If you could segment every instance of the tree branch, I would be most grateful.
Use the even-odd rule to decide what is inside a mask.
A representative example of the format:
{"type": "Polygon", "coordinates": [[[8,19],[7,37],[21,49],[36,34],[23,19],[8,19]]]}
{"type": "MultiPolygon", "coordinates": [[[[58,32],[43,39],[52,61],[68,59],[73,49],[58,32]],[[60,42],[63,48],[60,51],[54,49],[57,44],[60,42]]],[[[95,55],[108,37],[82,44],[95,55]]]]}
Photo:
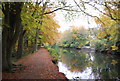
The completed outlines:
{"type": "Polygon", "coordinates": [[[120,19],[114,18],[112,14],[111,13],[110,9],[107,5],[106,1],[104,6],[107,8],[109,15],[108,16],[113,20],[119,20],[120,22],[120,19]]]}
{"type": "Polygon", "coordinates": [[[98,10],[98,11],[104,15],[105,15],[111,18],[111,19],[117,21],[115,20],[119,20],[120,22],[120,19],[118,18],[114,18],[112,14],[111,13],[110,9],[105,1],[105,4],[100,4],[95,2],[95,3],[106,7],[108,11],[108,14],[107,14],[103,12],[93,5],[88,3],[89,2],[83,2],[86,3],[91,6],[98,10]]]}
{"type": "Polygon", "coordinates": [[[3,14],[6,14],[5,10],[5,6],[8,4],[5,5],[5,3],[2,3],[2,10],[3,14]]]}
{"type": "Polygon", "coordinates": [[[86,3],[96,9],[103,14],[107,16],[109,16],[109,15],[105,13],[93,5],[88,3],[86,3]]]}
{"type": "MultiPolygon", "coordinates": [[[[38,1],[38,0],[36,2],[36,7],[40,5],[43,1],[43,0],[39,2],[38,1]]],[[[35,12],[37,9],[38,8],[35,8],[32,14],[32,16],[34,16],[35,12]]]]}
{"type": "MultiPolygon", "coordinates": [[[[100,5],[101,5],[106,7],[108,11],[108,14],[105,13],[95,6],[91,4],[88,2],[82,1],[83,4],[87,4],[98,10],[99,12],[106,16],[110,17],[111,19],[116,21],[116,20],[120,21],[120,19],[118,18],[114,18],[112,14],[111,13],[109,6],[108,8],[106,1],[105,4],[101,4],[96,2],[93,3],[100,5]]],[[[90,15],[90,14],[81,9],[80,5],[78,5],[78,3],[74,0],[75,3],[79,8],[82,12],[89,16],[94,17],[98,17],[96,16],[90,15]]]]}
{"type": "Polygon", "coordinates": [[[43,1],[43,0],[39,2],[38,5],[40,5],[43,1]]]}
{"type": "Polygon", "coordinates": [[[75,4],[79,7],[80,11],[81,11],[85,14],[91,17],[97,18],[98,20],[104,24],[106,24],[99,19],[99,17],[95,16],[94,16],[88,13],[81,9],[81,8],[75,0],[74,0],[75,4]]]}
{"type": "Polygon", "coordinates": [[[45,12],[44,14],[49,14],[59,10],[66,10],[63,8],[70,7],[68,6],[63,6],[65,7],[61,7],[56,9],[49,12],[45,12]]]}

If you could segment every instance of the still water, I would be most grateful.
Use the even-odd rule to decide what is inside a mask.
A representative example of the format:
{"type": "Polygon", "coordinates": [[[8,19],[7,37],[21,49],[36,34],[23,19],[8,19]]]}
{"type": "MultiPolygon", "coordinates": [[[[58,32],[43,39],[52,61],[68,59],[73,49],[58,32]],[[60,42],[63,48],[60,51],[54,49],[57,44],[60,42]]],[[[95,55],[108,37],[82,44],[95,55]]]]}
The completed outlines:
{"type": "Polygon", "coordinates": [[[68,49],[60,49],[60,59],[58,63],[59,71],[60,72],[64,73],[68,79],[115,79],[119,80],[120,78],[120,60],[119,56],[106,54],[100,54],[93,52],[83,50],[82,52],[82,50],[68,49]]]}

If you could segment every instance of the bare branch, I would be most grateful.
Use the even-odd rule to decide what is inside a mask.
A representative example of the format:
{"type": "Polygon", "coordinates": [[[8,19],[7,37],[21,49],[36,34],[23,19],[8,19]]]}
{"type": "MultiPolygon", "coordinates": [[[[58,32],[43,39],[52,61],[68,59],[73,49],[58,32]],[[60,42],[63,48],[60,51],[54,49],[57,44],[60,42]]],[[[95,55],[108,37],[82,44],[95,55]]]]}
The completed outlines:
{"type": "Polygon", "coordinates": [[[96,9],[103,14],[107,16],[110,16],[99,9],[95,6],[91,4],[87,3],[89,5],[96,9]]]}
{"type": "MultiPolygon", "coordinates": [[[[107,2],[104,2],[105,4],[94,2],[95,4],[103,6],[107,8],[108,12],[108,14],[102,11],[94,5],[90,4],[90,2],[88,2],[82,1],[83,4],[87,4],[94,8],[104,15],[110,17],[111,19],[116,21],[116,20],[120,21],[120,19],[118,18],[114,18],[112,14],[111,13],[110,9],[107,4],[107,2]]],[[[86,12],[83,11],[85,10],[79,9],[85,13],[87,13],[88,17],[89,16],[91,15],[86,12]]],[[[78,6],[80,7],[76,1],[74,0],[74,1],[77,5],[78,6]]]]}
{"type": "Polygon", "coordinates": [[[40,5],[43,1],[43,0],[39,2],[38,5],[40,5]]]}
{"type": "Polygon", "coordinates": [[[45,12],[44,14],[50,14],[56,11],[61,10],[68,10],[63,8],[70,7],[68,6],[63,6],[65,7],[61,7],[56,9],[49,12],[45,12]]]}
{"type": "Polygon", "coordinates": [[[97,18],[98,20],[104,24],[106,24],[100,20],[99,17],[95,16],[92,15],[88,13],[81,9],[81,8],[75,0],[74,1],[75,3],[83,13],[91,17],[97,18]]]}
{"type": "Polygon", "coordinates": [[[105,15],[111,18],[111,19],[116,21],[116,20],[120,21],[120,19],[118,18],[114,18],[112,14],[111,13],[110,9],[105,1],[105,4],[100,4],[95,2],[95,3],[106,7],[108,11],[108,14],[105,13],[101,11],[96,7],[91,4],[88,5],[90,5],[96,9],[104,15],[105,15]]]}

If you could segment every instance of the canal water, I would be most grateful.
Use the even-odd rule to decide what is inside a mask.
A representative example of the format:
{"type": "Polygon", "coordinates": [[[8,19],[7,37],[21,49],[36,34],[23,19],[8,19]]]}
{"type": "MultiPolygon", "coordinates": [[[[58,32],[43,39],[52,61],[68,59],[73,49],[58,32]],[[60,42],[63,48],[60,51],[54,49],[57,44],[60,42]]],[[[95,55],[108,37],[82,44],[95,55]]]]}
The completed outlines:
{"type": "Polygon", "coordinates": [[[60,72],[64,73],[68,79],[115,79],[119,80],[120,78],[120,60],[119,56],[107,54],[101,54],[93,52],[87,50],[83,50],[69,49],[60,49],[60,58],[58,63],[59,71],[60,72]]]}

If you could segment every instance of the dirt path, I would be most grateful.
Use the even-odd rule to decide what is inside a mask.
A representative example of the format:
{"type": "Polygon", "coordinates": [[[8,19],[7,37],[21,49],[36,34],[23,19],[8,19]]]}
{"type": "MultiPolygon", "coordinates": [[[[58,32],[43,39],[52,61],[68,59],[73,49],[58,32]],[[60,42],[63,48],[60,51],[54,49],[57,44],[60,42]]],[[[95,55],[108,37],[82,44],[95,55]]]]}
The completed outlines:
{"type": "Polygon", "coordinates": [[[44,48],[42,48],[33,54],[31,54],[21,59],[14,64],[22,64],[24,68],[23,70],[20,70],[14,73],[3,73],[3,76],[2,74],[3,79],[62,79],[66,80],[65,75],[59,72],[58,71],[58,67],[54,64],[52,62],[52,58],[49,54],[49,52],[44,48]]]}

